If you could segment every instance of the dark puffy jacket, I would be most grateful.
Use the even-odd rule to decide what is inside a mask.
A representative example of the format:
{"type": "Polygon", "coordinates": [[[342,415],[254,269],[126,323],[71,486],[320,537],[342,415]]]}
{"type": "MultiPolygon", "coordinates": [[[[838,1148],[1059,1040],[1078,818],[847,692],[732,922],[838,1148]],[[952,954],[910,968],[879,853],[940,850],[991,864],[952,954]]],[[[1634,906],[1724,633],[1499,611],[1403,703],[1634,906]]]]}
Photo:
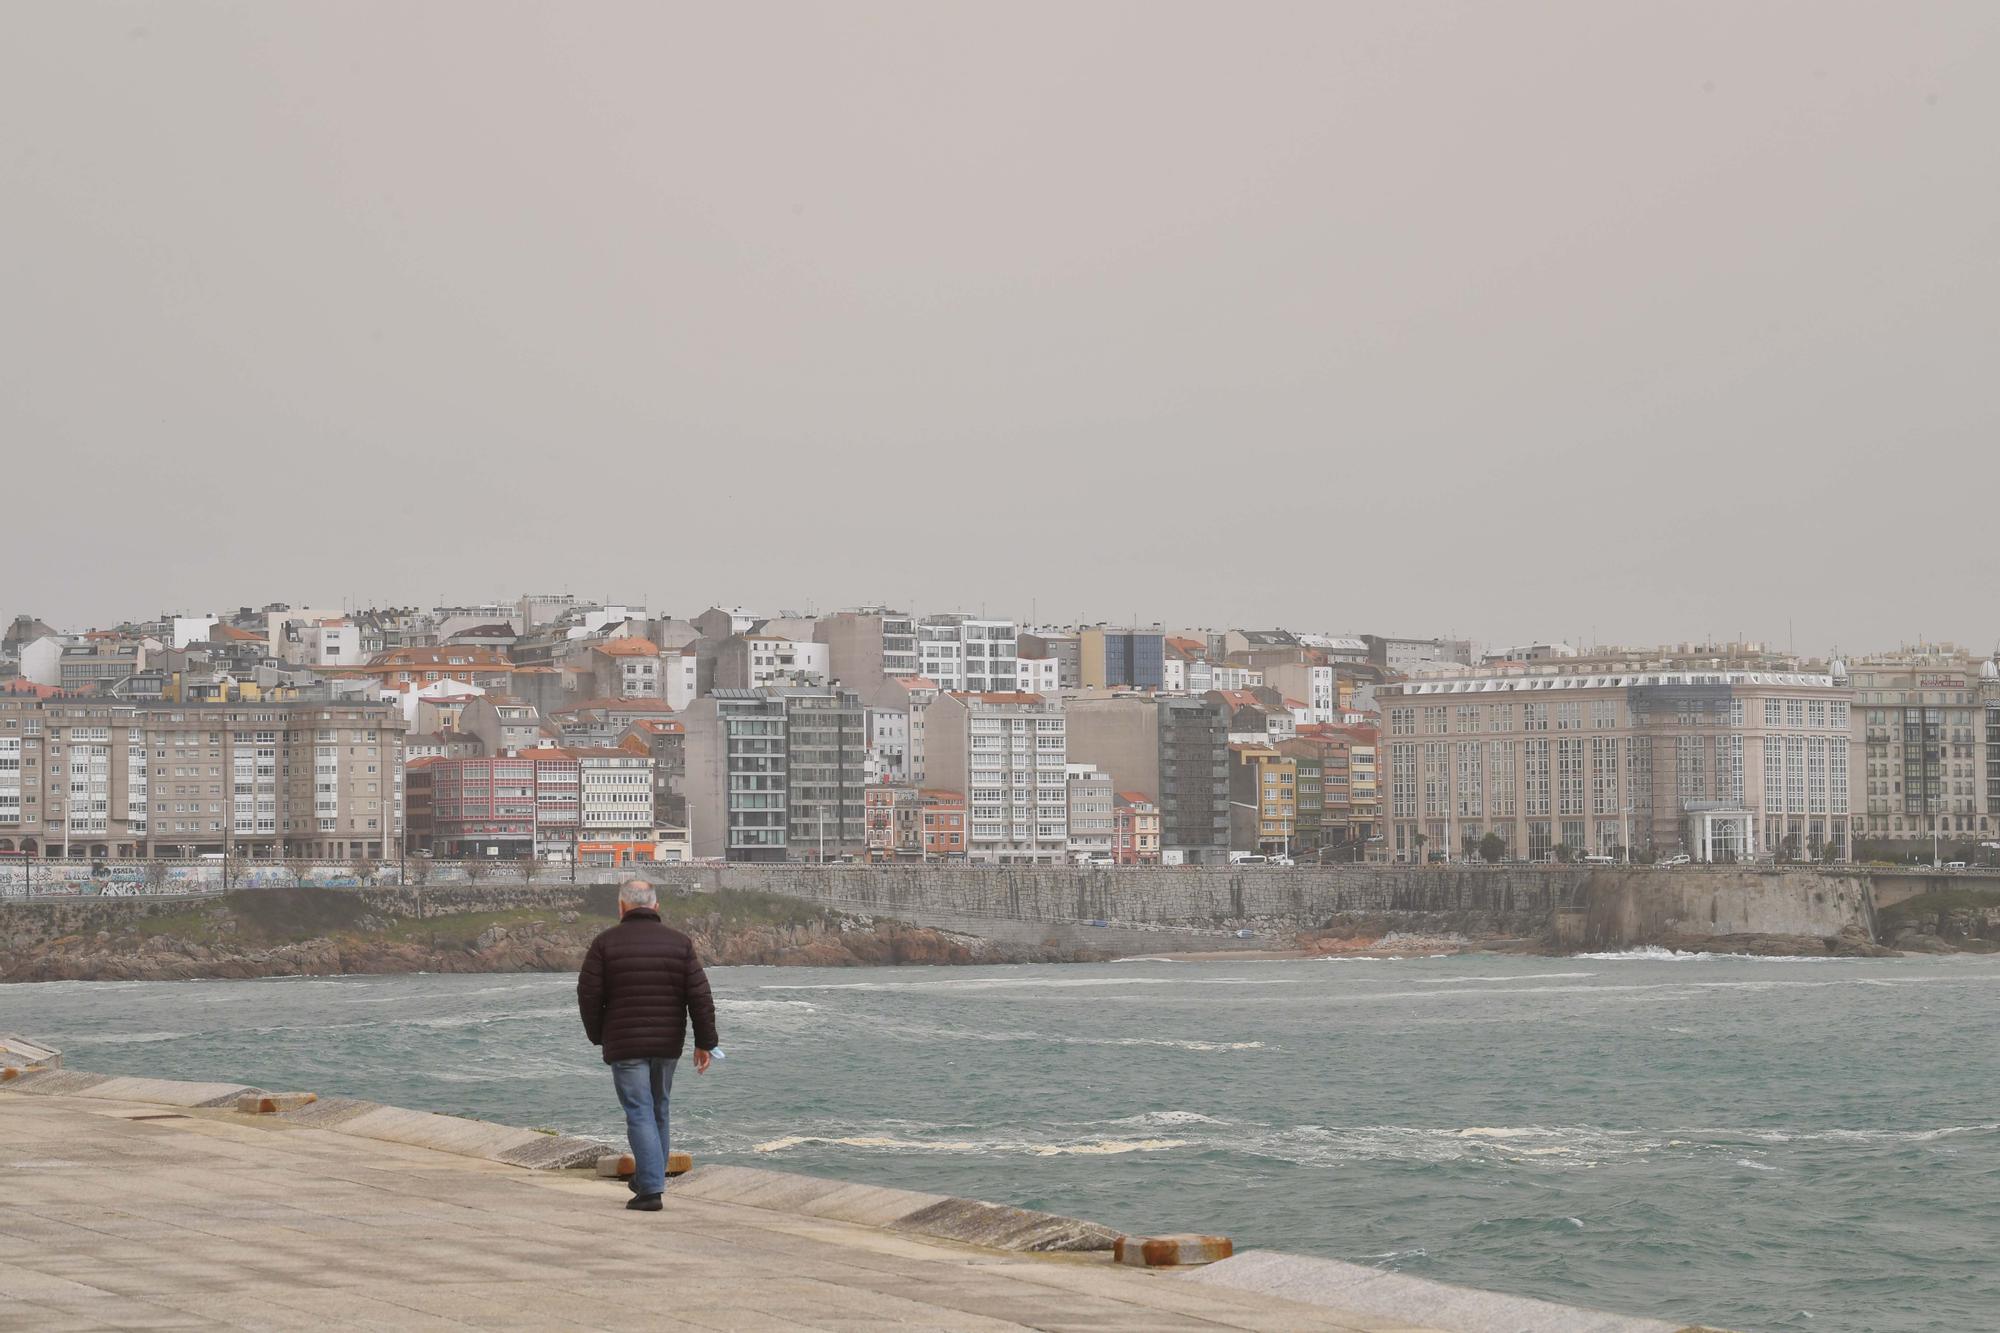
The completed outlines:
{"type": "Polygon", "coordinates": [[[714,1007],[709,985],[689,936],[664,924],[656,911],[640,909],[627,912],[620,924],[601,933],[592,943],[578,976],[578,999],[585,1030],[592,1043],[601,1045],[604,1062],[652,1057],[677,1058],[682,1054],[687,1021],[692,1018],[697,1049],[712,1050],[718,1045],[714,1007]]]}

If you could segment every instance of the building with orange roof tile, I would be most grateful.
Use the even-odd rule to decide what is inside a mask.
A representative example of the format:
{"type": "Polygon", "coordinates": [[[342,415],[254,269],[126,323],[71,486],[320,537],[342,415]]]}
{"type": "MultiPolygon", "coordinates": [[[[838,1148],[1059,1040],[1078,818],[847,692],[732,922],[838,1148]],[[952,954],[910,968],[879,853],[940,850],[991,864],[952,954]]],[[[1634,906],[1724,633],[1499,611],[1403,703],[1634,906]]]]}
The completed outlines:
{"type": "Polygon", "coordinates": [[[1121,791],[1114,795],[1113,822],[1113,858],[1118,865],[1156,864],[1161,860],[1161,817],[1159,807],[1143,792],[1121,791]]]}

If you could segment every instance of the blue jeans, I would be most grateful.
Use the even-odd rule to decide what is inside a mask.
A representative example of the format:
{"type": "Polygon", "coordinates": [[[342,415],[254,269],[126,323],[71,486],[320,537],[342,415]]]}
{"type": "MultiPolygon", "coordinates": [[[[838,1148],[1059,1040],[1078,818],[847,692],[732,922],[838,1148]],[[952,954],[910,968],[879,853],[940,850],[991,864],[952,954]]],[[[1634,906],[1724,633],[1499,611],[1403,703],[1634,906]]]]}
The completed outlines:
{"type": "Polygon", "coordinates": [[[630,1187],[637,1196],[663,1194],[669,1142],[669,1098],[677,1061],[663,1058],[643,1058],[613,1062],[612,1068],[615,1087],[626,1117],[629,1141],[635,1165],[630,1187]]]}

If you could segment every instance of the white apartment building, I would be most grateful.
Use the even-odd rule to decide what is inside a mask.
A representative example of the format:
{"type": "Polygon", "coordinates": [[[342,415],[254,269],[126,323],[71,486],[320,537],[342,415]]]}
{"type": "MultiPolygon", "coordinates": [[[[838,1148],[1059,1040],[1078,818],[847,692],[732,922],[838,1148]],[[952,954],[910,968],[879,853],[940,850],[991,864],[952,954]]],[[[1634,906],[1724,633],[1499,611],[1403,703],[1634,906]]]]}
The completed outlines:
{"type": "Polygon", "coordinates": [[[685,648],[680,650],[663,652],[661,659],[663,701],[676,712],[684,710],[699,696],[698,681],[699,656],[692,648],[685,648]]]}
{"type": "Polygon", "coordinates": [[[302,651],[298,660],[307,666],[358,666],[366,662],[361,647],[361,628],[349,620],[321,620],[304,626],[298,632],[302,651]]]}
{"type": "Polygon", "coordinates": [[[977,693],[1017,691],[1017,628],[1011,620],[988,620],[956,615],[927,617],[916,626],[921,674],[945,690],[977,693]]]}
{"type": "Polygon", "coordinates": [[[1019,692],[1052,695],[1059,693],[1059,662],[1052,657],[1016,657],[1016,688],[1019,692]]]}
{"type": "Polygon", "coordinates": [[[911,767],[909,747],[911,714],[908,710],[889,707],[867,706],[864,711],[864,731],[867,748],[866,780],[871,785],[886,783],[909,784],[911,767]]]}
{"type": "Polygon", "coordinates": [[[927,708],[926,781],[931,786],[963,793],[967,802],[968,859],[975,862],[1062,864],[1068,855],[1068,792],[1065,724],[1059,700],[1015,692],[944,692],[927,708]]]}
{"type": "Polygon", "coordinates": [[[580,833],[581,841],[650,841],[655,830],[653,760],[650,756],[616,748],[580,748],[571,750],[579,763],[580,833]]]}
{"type": "Polygon", "coordinates": [[[1297,701],[1301,706],[1300,724],[1325,724],[1339,721],[1335,669],[1327,663],[1292,662],[1268,666],[1263,671],[1265,684],[1287,699],[1297,701]]]}

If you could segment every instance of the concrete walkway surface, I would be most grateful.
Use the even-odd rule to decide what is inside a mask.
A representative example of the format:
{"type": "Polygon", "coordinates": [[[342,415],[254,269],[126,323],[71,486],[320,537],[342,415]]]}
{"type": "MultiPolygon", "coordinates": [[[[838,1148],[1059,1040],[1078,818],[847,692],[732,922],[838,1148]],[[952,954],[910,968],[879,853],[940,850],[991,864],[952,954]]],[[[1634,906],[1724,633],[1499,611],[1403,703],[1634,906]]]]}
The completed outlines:
{"type": "MultiPolygon", "coordinates": [[[[1302,1301],[1222,1282],[1117,1267],[1104,1255],[1017,1253],[953,1243],[824,1215],[837,1199],[803,1212],[722,1200],[731,1180],[718,1169],[705,1190],[670,1186],[663,1213],[626,1212],[624,1186],[574,1171],[538,1171],[434,1148],[340,1133],[290,1119],[164,1101],[0,1090],[0,1330],[211,1328],[810,1330],[1228,1330],[1450,1333],[1476,1325],[1431,1322],[1337,1309],[1311,1275],[1350,1268],[1302,1259],[1269,1280],[1290,1284],[1302,1301]]],[[[1479,1328],[1531,1333],[1657,1333],[1673,1326],[1491,1297],[1514,1314],[1479,1328]],[[1559,1326],[1518,1322],[1536,1308],[1565,1316],[1559,1326]]],[[[741,1187],[771,1190],[757,1172],[746,1172],[741,1187]]]]}

